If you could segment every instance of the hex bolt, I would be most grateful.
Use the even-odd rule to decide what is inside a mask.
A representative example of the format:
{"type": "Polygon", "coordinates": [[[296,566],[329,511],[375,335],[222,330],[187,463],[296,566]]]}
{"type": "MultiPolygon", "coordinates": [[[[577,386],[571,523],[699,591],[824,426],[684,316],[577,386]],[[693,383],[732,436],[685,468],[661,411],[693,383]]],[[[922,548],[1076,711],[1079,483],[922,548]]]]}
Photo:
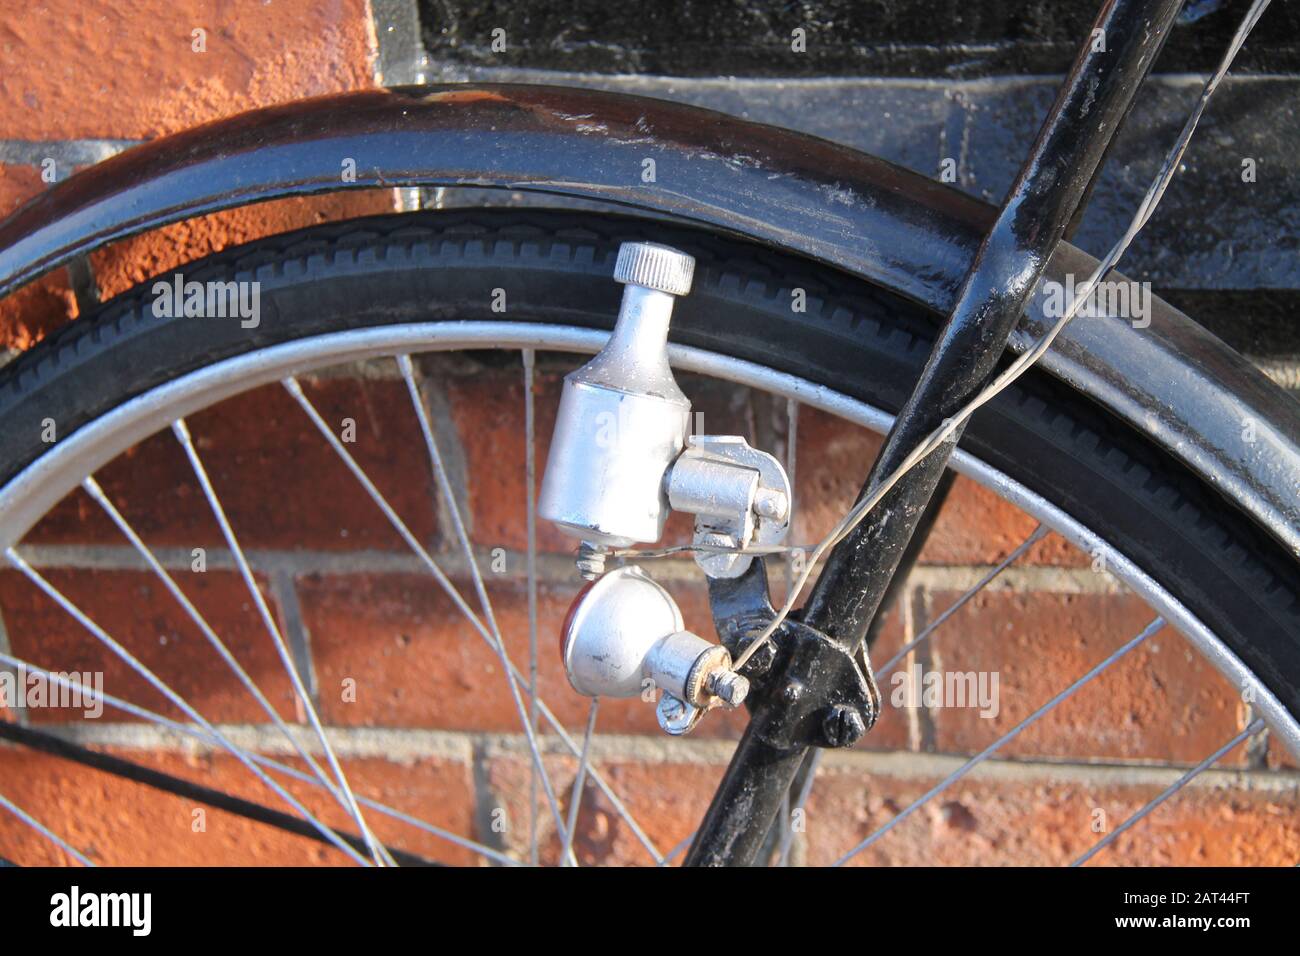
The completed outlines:
{"type": "MultiPolygon", "coordinates": [[[[764,674],[769,670],[775,661],[776,651],[772,640],[767,640],[758,650],[754,652],[746,663],[745,668],[751,675],[756,676],[764,674]]],[[[754,630],[751,640],[756,639],[761,630],[754,630]]],[[[748,648],[748,642],[743,647],[748,648]]]]}
{"type": "Polygon", "coordinates": [[[729,670],[718,670],[711,674],[708,681],[708,690],[723,701],[728,707],[733,708],[739,707],[747,696],[749,689],[749,684],[748,680],[736,672],[729,670]]]}
{"type": "Polygon", "coordinates": [[[857,742],[866,732],[865,720],[855,707],[845,704],[836,704],[829,709],[823,721],[822,730],[827,743],[833,747],[847,747],[857,742]]]}
{"type": "Polygon", "coordinates": [[[739,547],[739,542],[732,536],[718,532],[708,532],[700,536],[700,543],[709,547],[723,549],[735,549],[739,547]]]}

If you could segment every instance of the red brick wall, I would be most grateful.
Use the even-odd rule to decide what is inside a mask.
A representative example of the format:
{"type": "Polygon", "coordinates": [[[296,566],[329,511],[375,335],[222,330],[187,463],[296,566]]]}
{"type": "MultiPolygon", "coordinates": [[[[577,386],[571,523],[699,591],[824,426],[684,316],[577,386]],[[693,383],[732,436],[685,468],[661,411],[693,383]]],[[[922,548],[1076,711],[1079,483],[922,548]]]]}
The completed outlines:
{"type": "MultiPolygon", "coordinates": [[[[298,653],[357,792],[486,844],[522,853],[528,834],[528,764],[498,658],[475,636],[278,386],[261,389],[191,418],[191,428],[274,613],[298,653]]],[[[68,142],[135,142],[274,101],[375,85],[375,39],[366,0],[307,3],[53,0],[26,6],[0,23],[0,138],[58,158],[68,142]],[[193,29],[206,29],[206,52],[191,51],[193,29]]],[[[1109,675],[1010,743],[1000,755],[859,858],[861,863],[1066,863],[1157,792],[1243,727],[1249,716],[1235,691],[1169,629],[1117,664],[1109,675]]],[[[795,855],[814,864],[831,861],[1142,628],[1151,612],[1058,536],[1050,535],[913,655],[924,668],[999,672],[1001,713],[987,720],[972,710],[890,707],[860,748],[826,757],[795,855]]],[[[132,562],[122,539],[93,502],[79,492],[57,507],[26,541],[47,576],[204,713],[290,764],[261,714],[158,581],[132,562]]],[[[337,863],[339,853],[211,809],[195,833],[195,804],[22,750],[0,745],[0,790],[100,863],[337,863]]],[[[515,662],[528,660],[521,368],[439,357],[423,367],[424,382],[444,416],[438,433],[482,557],[504,548],[505,572],[486,575],[494,608],[515,662]]],[[[305,718],[174,440],[160,434],[102,472],[98,479],[289,722],[305,718]],[[208,571],[189,570],[194,547],[207,549],[208,571]]],[[[1300,855],[1296,779],[1274,743],[1238,746],[1217,773],[1167,804],[1098,859],[1108,863],[1293,863],[1300,855]]],[[[697,823],[742,724],[738,715],[711,715],[689,740],[666,741],[644,702],[602,703],[595,766],[663,852],[677,845],[697,823]]],[[[357,420],[355,454],[417,535],[448,563],[463,594],[473,595],[444,511],[426,484],[428,469],[402,381],[383,363],[303,382],[327,421],[357,420]]],[[[1032,531],[1034,520],[961,478],[875,656],[882,662],[1032,531]]],[[[180,224],[94,254],[91,265],[102,297],[211,251],[319,221],[394,210],[394,195],[380,191],[267,204],[180,224]]],[[[177,720],[181,713],[109,655],[14,570],[0,572],[0,617],[13,655],[57,668],[104,671],[106,690],[177,720]]],[[[3,716],[63,730],[133,759],[268,803],[276,800],[230,757],[161,736],[138,719],[110,708],[98,722],[48,708],[3,716]]],[[[879,443],[875,437],[805,407],[798,416],[798,541],[811,541],[845,510],[879,443]]],[[[540,693],[569,733],[580,737],[587,705],[569,689],[552,648],[575,585],[562,537],[541,527],[540,693]]],[[[67,275],[58,272],[0,304],[0,346],[21,352],[79,312],[67,275]]],[[[583,862],[648,862],[647,852],[603,792],[588,781],[575,845],[583,862]]],[[[685,380],[711,430],[746,432],[767,404],[739,389],[685,380]]],[[[61,853],[0,812],[0,856],[24,863],[65,863],[61,853]]],[[[376,832],[413,852],[469,863],[468,851],[376,816],[376,832]]],[[[703,590],[687,564],[662,568],[694,628],[712,636],[703,590]]],[[[38,163],[0,165],[0,216],[44,187],[38,163]]],[[[543,461],[561,370],[544,362],[538,371],[539,461],[543,461]]],[[[576,763],[545,725],[548,764],[566,806],[576,763]]],[[[331,822],[347,823],[316,789],[290,782],[289,788],[331,822]]],[[[540,814],[546,860],[560,852],[546,813],[540,814]]]]}

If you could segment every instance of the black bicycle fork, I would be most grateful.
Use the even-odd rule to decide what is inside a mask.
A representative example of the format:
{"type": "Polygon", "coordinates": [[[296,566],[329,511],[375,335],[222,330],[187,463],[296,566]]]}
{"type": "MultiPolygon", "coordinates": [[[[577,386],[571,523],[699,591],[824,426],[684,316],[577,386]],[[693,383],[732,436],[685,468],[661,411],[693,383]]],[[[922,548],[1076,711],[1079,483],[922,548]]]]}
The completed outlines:
{"type": "MultiPolygon", "coordinates": [[[[798,620],[786,620],[770,642],[752,656],[744,670],[754,688],[747,702],[752,717],[685,860],[687,866],[754,865],[810,747],[852,746],[875,721],[880,698],[866,654],[865,639],[900,568],[905,575],[917,529],[934,517],[932,502],[961,429],[910,470],[831,552],[798,620]]],[[[964,407],[993,376],[1011,335],[1050,258],[1091,189],[1108,148],[1173,25],[1182,0],[1109,0],[1102,8],[988,234],[984,238],[914,390],[896,418],[858,500],[870,494],[935,430],[964,407]]],[[[756,560],[744,578],[710,581],[710,595],[720,635],[735,655],[773,618],[764,563],[756,560]]]]}

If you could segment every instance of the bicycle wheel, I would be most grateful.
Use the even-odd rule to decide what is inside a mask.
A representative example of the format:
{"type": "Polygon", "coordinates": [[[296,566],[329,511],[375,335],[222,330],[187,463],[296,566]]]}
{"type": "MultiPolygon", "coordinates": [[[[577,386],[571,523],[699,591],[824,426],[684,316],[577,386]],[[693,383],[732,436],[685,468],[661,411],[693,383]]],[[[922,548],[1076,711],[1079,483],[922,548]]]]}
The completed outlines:
{"type": "MultiPolygon", "coordinates": [[[[559,354],[595,350],[616,314],[619,288],[608,279],[619,241],[648,240],[677,246],[697,258],[697,284],[674,316],[675,365],[831,412],[878,432],[905,398],[928,352],[937,318],[895,295],[806,260],[685,227],[608,214],[507,210],[399,215],[325,226],[232,249],[184,269],[184,281],[258,283],[261,311],[255,323],[159,315],[152,281],[124,294],[13,362],[0,385],[0,514],[13,565],[6,597],[41,591],[103,642],[109,631],[58,586],[59,561],[94,561],[65,549],[68,509],[97,505],[58,501],[134,446],[179,420],[276,381],[368,359],[464,350],[523,349],[528,376],[549,374],[559,354]],[[804,290],[806,310],[790,309],[794,289],[804,290]]],[[[1191,642],[1245,697],[1264,687],[1294,716],[1300,712],[1300,578],[1294,557],[1161,449],[1047,376],[1031,374],[976,416],[963,441],[960,468],[1099,560],[1161,614],[1186,629],[1191,642]]],[[[439,585],[479,586],[473,564],[526,551],[530,594],[565,565],[550,554],[564,547],[544,529],[511,527],[494,501],[493,468],[476,471],[468,509],[448,483],[452,505],[434,512],[426,495],[429,473],[404,452],[400,464],[418,479],[379,487],[369,476],[393,450],[348,458],[348,443],[329,442],[336,424],[314,410],[324,393],[290,383],[290,392],[342,463],[416,556],[401,569],[432,572],[439,585]]],[[[572,849],[565,793],[548,778],[552,749],[581,756],[576,795],[587,772],[641,845],[653,844],[587,759],[588,749],[574,736],[551,737],[582,712],[541,710],[528,693],[531,675],[506,653],[524,646],[500,630],[485,599],[479,615],[458,592],[455,607],[495,654],[524,728],[528,772],[545,793],[525,847],[491,839],[492,819],[473,821],[472,850],[498,862],[564,857],[572,849]],[[539,851],[537,833],[549,831],[551,843],[539,851]]],[[[240,535],[271,542],[301,508],[265,487],[263,500],[226,507],[232,473],[204,474],[205,437],[173,429],[197,481],[186,500],[219,529],[197,537],[224,547],[221,560],[249,583],[278,574],[274,556],[284,545],[241,548],[240,535]]],[[[269,708],[314,726],[339,723],[337,710],[321,719],[302,665],[303,649],[286,640],[296,612],[271,605],[249,586],[249,614],[270,632],[289,678],[269,708]]],[[[148,502],[125,503],[129,482],[83,484],[141,556],[151,535],[148,502]]],[[[357,824],[353,855],[382,857],[322,730],[315,776],[357,824]]],[[[1116,654],[1159,631],[1123,620],[1133,634],[1112,634],[1116,654]]],[[[1300,831],[1290,823],[1269,851],[1300,855],[1300,831]]],[[[313,532],[301,546],[329,557],[338,544],[313,532]]],[[[374,547],[378,531],[351,520],[353,542],[374,547]]],[[[434,446],[435,476],[476,464],[442,459],[434,446]]],[[[202,724],[206,744],[235,745],[212,724],[202,724]]],[[[10,645],[41,648],[9,621],[10,645]]],[[[833,511],[803,490],[795,509],[833,511]]],[[[404,448],[425,447],[409,414],[404,448]]],[[[546,408],[530,406],[529,419],[544,436],[546,408]]],[[[1251,720],[1230,740],[1234,747],[1261,728],[1251,720]]],[[[162,581],[177,558],[144,567],[162,581]]],[[[407,381],[419,409],[424,369],[407,381]]],[[[980,589],[951,587],[963,606],[980,589]]],[[[844,486],[854,489],[869,462],[863,460],[844,486]]],[[[1073,840],[1058,855],[1063,860],[1087,847],[1073,840]]],[[[1086,663],[1110,660],[1104,640],[1086,663]]],[[[526,452],[501,438],[495,453],[526,452]]],[[[859,827],[873,844],[880,820],[859,827]]],[[[1126,757],[1105,748],[1085,761],[1126,757]]],[[[196,720],[170,696],[164,707],[196,720]]],[[[1296,739],[1292,721],[1277,736],[1296,739]]],[[[1294,807],[1294,788],[1279,798],[1294,807]]],[[[278,455],[262,447],[251,458],[278,455]]]]}

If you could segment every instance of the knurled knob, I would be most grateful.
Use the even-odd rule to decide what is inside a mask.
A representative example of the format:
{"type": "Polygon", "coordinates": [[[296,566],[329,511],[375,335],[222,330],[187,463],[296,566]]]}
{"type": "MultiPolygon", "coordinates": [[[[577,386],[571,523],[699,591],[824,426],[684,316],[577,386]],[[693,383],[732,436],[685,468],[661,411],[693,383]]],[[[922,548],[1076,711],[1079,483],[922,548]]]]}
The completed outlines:
{"type": "Polygon", "coordinates": [[[687,294],[691,287],[695,262],[692,256],[667,246],[653,243],[627,242],[620,245],[614,271],[614,279],[621,283],[640,286],[679,296],[687,294]]]}

